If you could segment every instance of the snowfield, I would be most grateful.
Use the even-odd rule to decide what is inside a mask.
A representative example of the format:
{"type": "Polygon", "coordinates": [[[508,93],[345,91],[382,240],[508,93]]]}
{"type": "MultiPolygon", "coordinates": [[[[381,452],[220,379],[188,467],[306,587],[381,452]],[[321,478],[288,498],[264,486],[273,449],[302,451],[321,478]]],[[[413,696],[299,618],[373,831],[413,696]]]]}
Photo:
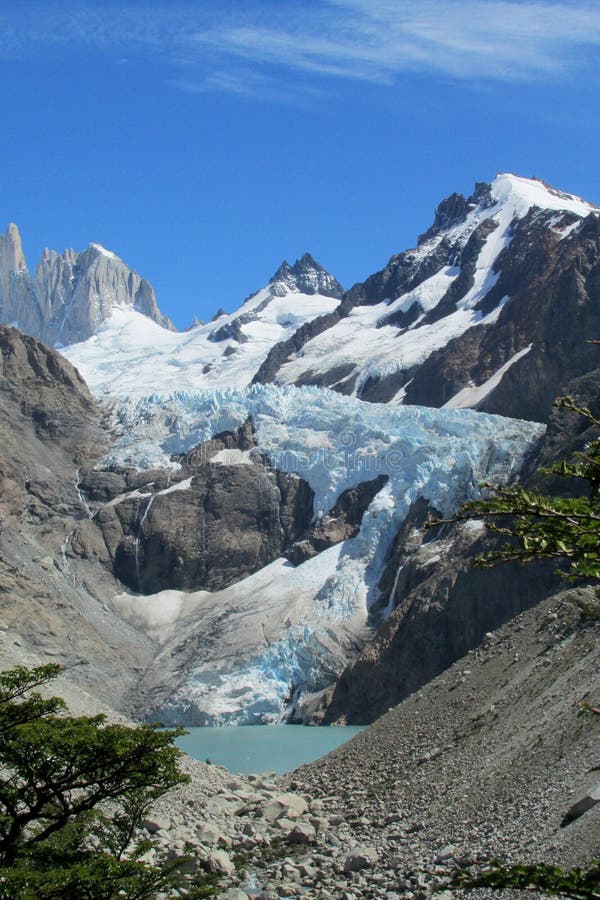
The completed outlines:
{"type": "Polygon", "coordinates": [[[250,298],[233,315],[224,314],[210,323],[196,325],[184,333],[166,330],[133,308],[115,306],[109,319],[87,340],[61,349],[62,353],[77,367],[92,391],[100,396],[115,394],[133,396],[146,395],[158,386],[165,391],[177,390],[184,386],[190,389],[248,386],[273,345],[290,337],[302,324],[335,309],[339,300],[318,294],[308,295],[289,290],[282,296],[273,295],[273,286],[269,285],[250,298]]]}

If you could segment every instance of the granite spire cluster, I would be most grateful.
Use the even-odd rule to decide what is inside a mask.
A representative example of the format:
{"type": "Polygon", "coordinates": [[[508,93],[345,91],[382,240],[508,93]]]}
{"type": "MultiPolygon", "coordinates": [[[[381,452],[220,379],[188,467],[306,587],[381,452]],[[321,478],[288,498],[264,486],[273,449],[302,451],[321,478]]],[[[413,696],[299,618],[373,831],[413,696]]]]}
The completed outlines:
{"type": "Polygon", "coordinates": [[[86,250],[79,252],[69,249],[60,254],[52,250],[44,250],[32,277],[28,271],[17,226],[11,223],[0,240],[0,321],[14,325],[47,344],[63,346],[85,340],[94,334],[100,325],[109,318],[114,307],[134,308],[165,328],[174,331],[174,325],[159,311],[152,286],[115,255],[98,244],[91,242],[86,250]]]}

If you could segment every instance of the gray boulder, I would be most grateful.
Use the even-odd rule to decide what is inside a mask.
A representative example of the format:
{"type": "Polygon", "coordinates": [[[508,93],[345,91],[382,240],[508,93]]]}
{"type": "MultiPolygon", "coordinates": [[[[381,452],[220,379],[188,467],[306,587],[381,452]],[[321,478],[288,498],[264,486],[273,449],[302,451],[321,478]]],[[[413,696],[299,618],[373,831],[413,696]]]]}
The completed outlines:
{"type": "Polygon", "coordinates": [[[595,806],[600,802],[600,782],[598,782],[582,797],[571,806],[561,822],[561,827],[565,827],[579,818],[595,806]]]}
{"type": "Polygon", "coordinates": [[[369,868],[376,864],[379,859],[379,854],[375,848],[367,846],[361,846],[353,849],[345,858],[343,868],[345,873],[351,873],[362,869],[369,868]]]}
{"type": "Polygon", "coordinates": [[[215,850],[206,858],[206,865],[209,870],[210,871],[220,875],[227,876],[231,875],[235,870],[235,866],[226,852],[222,850],[215,850]]]}

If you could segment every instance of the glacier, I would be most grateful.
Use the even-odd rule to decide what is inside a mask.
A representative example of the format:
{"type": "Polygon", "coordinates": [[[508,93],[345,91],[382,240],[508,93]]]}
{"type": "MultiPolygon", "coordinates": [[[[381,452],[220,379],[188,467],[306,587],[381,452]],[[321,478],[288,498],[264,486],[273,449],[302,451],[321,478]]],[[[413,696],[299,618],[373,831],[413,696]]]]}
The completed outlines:
{"type": "MultiPolygon", "coordinates": [[[[393,541],[413,502],[421,496],[445,516],[450,515],[465,501],[479,495],[481,482],[504,482],[513,477],[544,430],[544,426],[463,409],[440,409],[372,404],[322,388],[264,385],[249,388],[162,393],[113,400],[113,414],[121,435],[104,463],[153,467],[172,463],[171,454],[187,454],[203,441],[252,419],[258,453],[267,457],[274,468],[305,478],[315,492],[314,517],[329,511],[342,491],[382,474],[389,478],[364,514],[358,535],[295,567],[286,560],[278,560],[230,587],[215,593],[164,591],[149,598],[120,593],[113,602],[123,616],[159,637],[163,645],[156,662],[157,672],[174,659],[186,672],[176,692],[160,710],[162,721],[192,724],[246,724],[283,720],[301,695],[324,688],[369,635],[369,613],[379,596],[378,586],[393,541]],[[219,633],[218,650],[204,646],[203,634],[219,633]]],[[[229,456],[229,464],[259,464],[251,455],[229,456]]]]}

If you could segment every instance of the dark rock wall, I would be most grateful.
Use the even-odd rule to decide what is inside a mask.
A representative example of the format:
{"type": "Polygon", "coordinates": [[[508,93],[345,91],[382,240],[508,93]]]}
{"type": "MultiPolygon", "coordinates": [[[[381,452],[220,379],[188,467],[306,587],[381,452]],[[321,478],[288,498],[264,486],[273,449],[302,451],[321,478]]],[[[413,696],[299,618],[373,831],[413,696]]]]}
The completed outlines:
{"type": "Polygon", "coordinates": [[[312,491],[301,479],[276,473],[257,465],[208,465],[193,477],[190,487],[140,501],[136,499],[126,500],[115,508],[125,535],[118,544],[114,560],[115,575],[128,587],[142,593],[154,593],[167,588],[187,590],[220,590],[258,570],[282,555],[284,548],[306,528],[312,516],[312,491]]]}
{"type": "Polygon", "coordinates": [[[376,636],[344,671],[334,687],[327,692],[314,719],[323,723],[368,724],[386,712],[480,643],[486,632],[494,630],[509,619],[540,601],[558,587],[558,581],[547,564],[536,564],[526,568],[510,564],[490,570],[473,568],[473,557],[483,551],[486,541],[475,537],[462,527],[457,527],[451,536],[446,536],[440,560],[431,561],[431,553],[435,554],[436,542],[426,545],[427,552],[413,554],[405,566],[396,588],[397,608],[380,628],[376,636]]]}
{"type": "Polygon", "coordinates": [[[472,328],[429,357],[416,371],[406,393],[406,403],[440,407],[465,386],[482,384],[518,352],[531,345],[531,350],[509,368],[498,387],[477,407],[483,411],[536,421],[547,422],[555,396],[564,391],[566,383],[599,366],[600,348],[586,342],[600,332],[600,220],[591,214],[578,231],[561,241],[560,235],[545,227],[541,218],[531,213],[519,225],[508,250],[498,259],[499,279],[493,290],[495,304],[504,296],[511,297],[493,325],[472,328]]]}

